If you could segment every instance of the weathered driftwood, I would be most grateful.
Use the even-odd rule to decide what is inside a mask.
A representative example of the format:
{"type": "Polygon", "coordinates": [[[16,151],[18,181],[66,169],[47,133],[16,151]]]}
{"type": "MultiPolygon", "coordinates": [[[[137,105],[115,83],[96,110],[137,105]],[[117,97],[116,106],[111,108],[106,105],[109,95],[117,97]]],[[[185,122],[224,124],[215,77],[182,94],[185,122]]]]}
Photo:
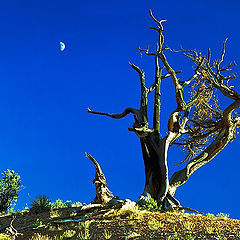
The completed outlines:
{"type": "Polygon", "coordinates": [[[93,184],[95,184],[96,188],[96,196],[93,201],[93,203],[104,204],[108,202],[114,197],[111,191],[108,189],[106,179],[99,164],[90,154],[86,153],[85,153],[87,158],[92,161],[95,167],[95,179],[93,180],[93,184]]]}

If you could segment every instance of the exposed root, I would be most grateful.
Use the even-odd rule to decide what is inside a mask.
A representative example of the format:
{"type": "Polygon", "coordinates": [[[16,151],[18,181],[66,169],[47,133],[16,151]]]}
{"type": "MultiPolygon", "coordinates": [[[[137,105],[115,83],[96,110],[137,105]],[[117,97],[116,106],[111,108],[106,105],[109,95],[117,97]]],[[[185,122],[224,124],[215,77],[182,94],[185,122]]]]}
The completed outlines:
{"type": "Polygon", "coordinates": [[[16,230],[13,226],[13,222],[16,218],[16,217],[15,215],[12,219],[8,228],[6,228],[6,232],[11,236],[15,238],[17,236],[22,234],[20,233],[18,233],[17,228],[16,230]]]}
{"type": "Polygon", "coordinates": [[[203,212],[199,212],[196,210],[192,209],[188,207],[179,206],[181,207],[177,207],[177,209],[182,210],[186,210],[192,212],[194,212],[198,214],[203,214],[203,212]]]}

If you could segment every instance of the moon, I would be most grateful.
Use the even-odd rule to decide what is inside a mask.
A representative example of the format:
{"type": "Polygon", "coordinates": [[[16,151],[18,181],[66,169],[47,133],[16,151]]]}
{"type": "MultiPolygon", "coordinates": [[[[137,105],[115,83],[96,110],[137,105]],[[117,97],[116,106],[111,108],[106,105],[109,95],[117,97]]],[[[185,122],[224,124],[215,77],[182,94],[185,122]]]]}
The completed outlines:
{"type": "Polygon", "coordinates": [[[60,50],[63,51],[64,51],[65,48],[65,44],[62,42],[58,43],[60,44],[60,50]]]}

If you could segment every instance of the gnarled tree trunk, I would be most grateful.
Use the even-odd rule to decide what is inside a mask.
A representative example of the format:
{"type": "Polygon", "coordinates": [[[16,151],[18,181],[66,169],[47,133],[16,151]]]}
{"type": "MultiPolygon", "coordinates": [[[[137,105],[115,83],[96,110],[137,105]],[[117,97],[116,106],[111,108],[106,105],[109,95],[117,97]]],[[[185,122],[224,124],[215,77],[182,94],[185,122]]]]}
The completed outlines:
{"type": "Polygon", "coordinates": [[[180,203],[168,193],[169,185],[169,181],[167,159],[168,155],[169,143],[169,138],[167,137],[161,139],[157,138],[153,133],[147,136],[140,139],[145,169],[145,185],[143,193],[139,199],[139,203],[142,204],[146,203],[150,197],[157,201],[158,205],[163,207],[161,209],[166,209],[175,207],[180,206],[180,203]]]}

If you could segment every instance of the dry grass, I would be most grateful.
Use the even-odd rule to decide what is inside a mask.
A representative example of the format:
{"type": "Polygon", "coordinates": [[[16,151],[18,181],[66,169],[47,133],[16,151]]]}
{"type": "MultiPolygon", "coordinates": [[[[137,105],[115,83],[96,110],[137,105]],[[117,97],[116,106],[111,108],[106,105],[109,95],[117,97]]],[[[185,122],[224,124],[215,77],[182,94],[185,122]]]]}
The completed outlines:
{"type": "Polygon", "coordinates": [[[48,235],[34,234],[31,239],[32,240],[51,240],[53,239],[48,236],[48,235]]]}
{"type": "MultiPolygon", "coordinates": [[[[19,215],[13,223],[14,228],[24,227],[36,222],[36,219],[40,219],[43,223],[43,226],[37,227],[31,227],[17,231],[23,235],[19,235],[14,239],[19,240],[54,240],[77,239],[109,239],[113,240],[118,239],[142,239],[146,240],[150,239],[187,240],[199,239],[203,240],[216,239],[226,240],[224,239],[240,240],[240,220],[221,217],[207,216],[180,213],[176,212],[163,213],[139,210],[137,206],[129,205],[116,210],[107,209],[103,211],[94,209],[87,212],[83,211],[77,211],[77,214],[72,214],[73,210],[69,209],[58,209],[60,218],[52,218],[50,212],[38,214],[37,216],[29,214],[19,215]]],[[[11,219],[11,215],[0,218],[0,224],[4,225],[4,221],[8,223],[11,219]]],[[[10,240],[9,235],[0,235],[0,240],[10,240]]]]}
{"type": "Polygon", "coordinates": [[[141,219],[143,215],[144,212],[147,212],[145,211],[143,211],[139,210],[138,206],[136,205],[131,204],[127,204],[125,205],[121,208],[120,209],[119,211],[118,209],[117,215],[124,217],[134,218],[137,219],[141,219]]]}

